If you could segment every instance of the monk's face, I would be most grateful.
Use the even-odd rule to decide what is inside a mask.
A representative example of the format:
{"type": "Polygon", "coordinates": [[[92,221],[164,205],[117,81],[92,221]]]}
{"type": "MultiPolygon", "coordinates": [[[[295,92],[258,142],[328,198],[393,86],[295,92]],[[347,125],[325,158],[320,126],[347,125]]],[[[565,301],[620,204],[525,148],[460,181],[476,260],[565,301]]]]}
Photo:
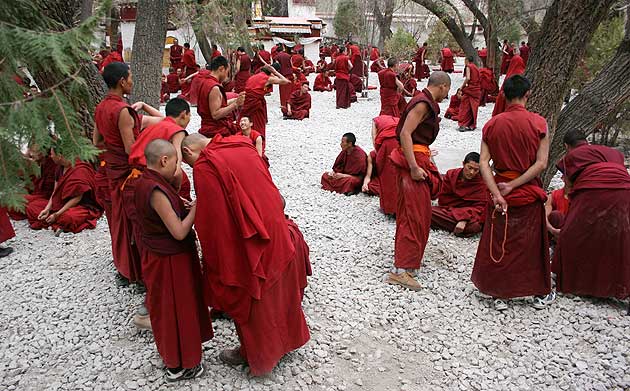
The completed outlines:
{"type": "Polygon", "coordinates": [[[127,78],[122,78],[120,84],[123,90],[124,94],[130,94],[132,90],[133,86],[133,80],[132,73],[133,72],[129,71],[127,78]]]}
{"type": "Polygon", "coordinates": [[[160,159],[160,173],[163,177],[169,181],[173,179],[177,170],[177,154],[173,153],[173,154],[162,156],[160,159]]]}
{"type": "Polygon", "coordinates": [[[352,147],[352,143],[347,140],[347,138],[343,137],[342,137],[341,141],[340,146],[343,151],[345,151],[352,147]]]}
{"type": "Polygon", "coordinates": [[[240,128],[242,129],[243,133],[245,133],[248,135],[251,130],[252,124],[249,119],[248,117],[242,117],[239,123],[240,128]]]}
{"type": "Polygon", "coordinates": [[[462,173],[465,180],[470,180],[476,177],[479,173],[480,172],[479,163],[472,161],[464,163],[462,173]]]}
{"type": "Polygon", "coordinates": [[[301,89],[301,91],[303,94],[308,92],[309,88],[308,84],[302,84],[301,89]]]}
{"type": "Polygon", "coordinates": [[[176,39],[173,40],[173,45],[178,45],[178,40],[176,39]]]}
{"type": "Polygon", "coordinates": [[[437,92],[434,97],[435,101],[439,103],[443,101],[448,95],[450,90],[451,85],[450,84],[444,84],[438,85],[437,92]]]}
{"type": "Polygon", "coordinates": [[[229,65],[226,67],[219,67],[216,72],[217,78],[220,82],[222,82],[226,80],[229,74],[230,67],[229,65]]]}

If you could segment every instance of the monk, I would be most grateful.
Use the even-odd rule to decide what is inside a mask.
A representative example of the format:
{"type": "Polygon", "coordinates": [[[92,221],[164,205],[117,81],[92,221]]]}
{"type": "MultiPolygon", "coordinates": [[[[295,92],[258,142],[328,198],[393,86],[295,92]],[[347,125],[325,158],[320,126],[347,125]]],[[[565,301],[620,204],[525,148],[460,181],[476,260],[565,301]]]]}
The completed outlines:
{"type": "Polygon", "coordinates": [[[304,60],[303,51],[297,51],[296,53],[292,54],[291,59],[291,63],[294,70],[298,70],[299,72],[303,72],[304,64],[304,60]]]}
{"type": "Polygon", "coordinates": [[[328,70],[324,70],[323,72],[317,74],[317,75],[314,81],[314,85],[313,90],[322,92],[325,91],[332,91],[333,87],[332,83],[330,79],[328,70]]]}
{"type": "Polygon", "coordinates": [[[268,119],[267,107],[265,95],[272,89],[274,84],[282,86],[291,82],[281,74],[273,67],[269,65],[264,65],[260,72],[250,77],[245,84],[245,98],[242,108],[239,113],[239,120],[244,117],[248,117],[253,123],[253,127],[264,136],[266,133],[266,126],[268,119]]]}
{"type": "Polygon", "coordinates": [[[397,170],[390,157],[391,153],[401,147],[397,138],[396,130],[399,123],[399,118],[385,115],[381,115],[373,119],[372,132],[372,139],[376,154],[374,163],[378,170],[378,174],[380,186],[380,208],[383,213],[387,215],[395,215],[398,201],[397,176],[397,170]]]}
{"type": "Polygon", "coordinates": [[[322,175],[321,182],[323,190],[335,192],[347,195],[352,195],[360,193],[367,167],[367,154],[358,146],[356,146],[356,136],[352,133],[345,133],[341,139],[341,151],[337,157],[333,165],[332,171],[326,172],[322,175]]]}
{"type": "Polygon", "coordinates": [[[316,71],[317,73],[321,73],[325,71],[329,70],[329,65],[326,60],[324,56],[320,54],[320,58],[317,62],[316,67],[316,71]]]}
{"type": "Polygon", "coordinates": [[[265,159],[264,153],[265,145],[264,141],[264,137],[261,133],[257,131],[252,128],[253,124],[248,117],[242,116],[240,120],[239,125],[241,129],[240,135],[244,136],[250,139],[260,157],[265,159]]]}
{"type": "Polygon", "coordinates": [[[345,109],[350,107],[351,103],[350,98],[351,98],[351,94],[349,82],[350,77],[349,76],[353,66],[350,60],[345,53],[345,49],[343,46],[339,48],[339,52],[334,61],[335,80],[334,84],[336,92],[336,109],[340,108],[345,109]]]}
{"type": "Polygon", "coordinates": [[[283,115],[283,119],[289,119],[302,120],[309,117],[311,105],[311,97],[308,91],[310,90],[308,81],[304,80],[301,85],[300,89],[294,91],[288,100],[286,108],[282,108],[283,115]]]}
{"type": "Polygon", "coordinates": [[[367,156],[367,165],[366,174],[364,178],[362,186],[361,191],[369,195],[374,195],[379,196],[381,188],[380,184],[380,180],[378,174],[378,170],[376,166],[376,159],[377,155],[376,151],[372,150],[367,156]]]}
{"type": "Polygon", "coordinates": [[[548,196],[545,206],[547,229],[553,236],[555,239],[560,233],[561,229],[564,225],[569,208],[569,194],[571,190],[571,183],[568,182],[566,176],[562,175],[562,179],[565,185],[563,188],[553,190],[548,196]]]}
{"type": "Polygon", "coordinates": [[[419,46],[413,59],[415,63],[415,71],[414,75],[415,79],[420,80],[424,78],[428,78],[429,76],[428,68],[425,64],[425,59],[427,52],[428,48],[428,44],[426,41],[421,47],[419,46]]]}
{"type": "Polygon", "coordinates": [[[511,59],[514,54],[513,50],[507,39],[506,38],[503,42],[502,49],[502,59],[500,69],[500,71],[502,75],[507,73],[507,70],[510,64],[511,59]]]}
{"type": "Polygon", "coordinates": [[[451,80],[447,73],[440,71],[431,73],[427,87],[410,101],[402,114],[396,130],[401,147],[391,153],[390,158],[397,170],[397,188],[398,196],[396,214],[395,259],[393,269],[385,276],[385,283],[399,285],[414,291],[420,290],[421,286],[411,273],[419,269],[429,235],[431,220],[431,200],[437,197],[441,186],[441,177],[437,169],[430,159],[431,153],[429,147],[435,140],[439,131],[439,117],[440,109],[438,103],[448,96],[451,80]]]}
{"type": "Polygon", "coordinates": [[[176,70],[182,68],[183,47],[178,43],[178,39],[173,39],[173,43],[169,49],[169,53],[170,67],[176,70]]]}
{"type": "Polygon", "coordinates": [[[351,43],[348,47],[348,55],[350,58],[352,65],[351,73],[355,75],[360,78],[365,76],[365,65],[363,62],[359,46],[355,43],[351,43]]]}
{"type": "Polygon", "coordinates": [[[570,205],[564,225],[560,231],[554,259],[554,270],[556,270],[558,291],[583,296],[624,299],[630,298],[630,268],[628,262],[630,258],[630,220],[630,176],[624,165],[624,157],[622,153],[609,147],[598,145],[589,145],[584,134],[577,130],[570,130],[563,139],[567,152],[558,165],[572,187],[569,195],[570,205]]]}
{"type": "Polygon", "coordinates": [[[519,49],[519,54],[523,60],[523,61],[526,67],[530,53],[530,48],[525,41],[521,41],[521,45],[519,49]]]}
{"type": "Polygon", "coordinates": [[[213,59],[217,57],[222,56],[221,50],[220,52],[218,48],[219,47],[215,44],[213,44],[211,45],[212,49],[212,54],[211,59],[213,59]]]}
{"type": "Polygon", "coordinates": [[[15,237],[15,233],[7,212],[7,208],[0,208],[0,259],[8,256],[14,252],[13,248],[9,246],[3,246],[2,244],[11,238],[15,237]]]}
{"type": "Polygon", "coordinates": [[[167,89],[168,93],[175,93],[179,92],[180,88],[180,81],[179,81],[181,73],[181,69],[177,69],[173,67],[169,67],[169,73],[166,77],[167,89]]]}
{"type": "Polygon", "coordinates": [[[380,57],[380,53],[378,47],[372,46],[370,52],[370,61],[375,61],[380,57]]]}
{"type": "Polygon", "coordinates": [[[388,60],[387,64],[388,68],[379,72],[378,75],[380,86],[380,96],[381,106],[380,115],[387,115],[396,117],[400,117],[400,113],[399,102],[401,98],[401,93],[404,89],[402,82],[397,78],[396,69],[398,66],[398,60],[393,57],[388,60]]]}
{"type": "Polygon", "coordinates": [[[485,184],[479,172],[479,154],[471,151],[464,159],[462,168],[448,170],[443,179],[443,184],[438,199],[438,206],[432,206],[431,226],[435,229],[440,229],[452,232],[457,236],[468,237],[481,232],[485,216],[485,211],[488,201],[488,192],[485,184]]]}
{"type": "Polygon", "coordinates": [[[260,44],[262,45],[259,46],[258,57],[263,63],[263,65],[271,65],[273,61],[272,60],[271,53],[265,49],[264,45],[260,44]]]}
{"type": "Polygon", "coordinates": [[[251,75],[251,60],[249,56],[245,51],[243,47],[238,47],[236,54],[237,59],[236,64],[236,69],[237,71],[234,76],[235,86],[235,92],[238,93],[245,91],[246,83],[251,75]]]}
{"type": "MultiPolygon", "coordinates": [[[[280,68],[279,73],[291,82],[293,82],[294,78],[293,69],[291,63],[291,56],[285,52],[283,46],[279,44],[276,51],[277,53],[275,60],[277,62],[280,64],[280,68]]],[[[290,96],[293,91],[293,83],[285,84],[279,86],[280,96],[280,107],[286,107],[286,103],[290,96]]]]}
{"type": "Polygon", "coordinates": [[[378,59],[373,62],[370,66],[370,72],[374,72],[377,73],[387,68],[385,61],[383,57],[379,57],[378,59]]]}
{"type": "Polygon", "coordinates": [[[182,147],[186,162],[193,165],[194,184],[198,202],[195,224],[203,252],[204,274],[208,288],[207,292],[208,304],[214,309],[225,312],[235,323],[241,347],[224,350],[219,356],[222,361],[232,365],[248,364],[251,375],[258,376],[270,373],[285,354],[302,346],[309,340],[310,336],[301,305],[305,279],[305,260],[298,257],[305,254],[303,246],[296,250],[284,215],[282,198],[263,162],[250,142],[242,136],[223,137],[218,135],[211,140],[194,133],[184,140],[182,147]]]}
{"type": "Polygon", "coordinates": [[[459,108],[461,104],[461,100],[463,95],[461,88],[458,88],[456,94],[451,96],[449,106],[447,110],[444,115],[444,118],[450,119],[454,121],[458,121],[459,108]]]}
{"type": "Polygon", "coordinates": [[[482,61],[482,65],[485,69],[487,66],[487,61],[488,51],[486,47],[483,48],[477,51],[480,58],[482,61]]]}
{"type": "Polygon", "coordinates": [[[440,57],[441,69],[443,72],[452,73],[454,70],[454,58],[453,54],[451,50],[447,44],[440,50],[440,57]]]}
{"type": "Polygon", "coordinates": [[[120,283],[141,281],[141,272],[139,254],[133,240],[131,222],[124,212],[122,194],[120,187],[131,171],[128,161],[128,155],[135,140],[142,128],[158,122],[162,119],[161,115],[158,111],[142,102],[138,102],[131,106],[124,101],[123,96],[131,93],[133,85],[133,77],[128,65],[120,62],[115,62],[104,68],[103,77],[109,89],[108,93],[95,109],[95,130],[93,134],[93,142],[95,146],[104,149],[101,166],[105,168],[105,172],[110,189],[111,215],[108,221],[112,243],[112,254],[115,266],[118,271],[120,283]],[[137,112],[141,108],[150,114],[140,117],[137,112]]]}
{"type": "Polygon", "coordinates": [[[179,165],[178,153],[172,144],[162,139],[155,139],[148,144],[144,152],[147,167],[137,179],[133,201],[139,217],[139,232],[142,242],[142,261],[143,275],[147,290],[146,304],[150,311],[151,326],[157,348],[165,364],[165,380],[169,382],[192,379],[201,376],[204,370],[202,363],[202,343],[211,339],[213,335],[209,312],[204,300],[201,270],[192,226],[196,215],[196,204],[187,211],[175,188],[171,184],[179,165]]]}
{"type": "MultiPolygon", "coordinates": [[[[43,199],[48,200],[51,196],[54,190],[55,182],[58,166],[51,157],[49,153],[42,153],[37,146],[30,146],[26,154],[26,157],[30,164],[39,166],[39,176],[30,175],[31,183],[27,190],[29,194],[25,195],[26,206],[33,200],[43,199]]],[[[26,213],[11,209],[7,211],[12,219],[17,221],[27,219],[26,213]]]]}
{"type": "Polygon", "coordinates": [[[525,71],[525,65],[522,58],[517,54],[511,57],[504,82],[504,84],[502,85],[498,95],[496,101],[493,111],[492,116],[498,115],[506,110],[506,100],[505,96],[503,92],[503,86],[508,79],[515,75],[522,75],[525,71]]]}
{"type": "Polygon", "coordinates": [[[96,184],[94,179],[95,173],[91,164],[78,160],[74,164],[51,150],[51,157],[59,167],[54,190],[49,199],[41,198],[31,200],[27,205],[26,212],[30,227],[34,229],[45,229],[50,227],[57,232],[67,232],[78,233],[85,229],[94,229],[98,220],[104,212],[96,200],[95,193],[96,184]]]}
{"type": "Polygon", "coordinates": [[[475,64],[473,56],[470,56],[465,59],[465,78],[461,88],[462,94],[459,111],[457,117],[459,126],[458,131],[462,132],[469,131],[474,131],[476,128],[478,110],[481,92],[480,81],[480,75],[479,70],[475,64]]]}
{"type": "Polygon", "coordinates": [[[495,102],[497,96],[499,92],[499,88],[497,83],[494,77],[494,73],[492,69],[488,68],[481,68],[479,71],[480,77],[480,81],[481,93],[479,106],[485,106],[489,102],[495,102]]]}
{"type": "Polygon", "coordinates": [[[313,62],[310,59],[306,58],[304,59],[303,72],[305,76],[307,76],[315,72],[315,66],[313,62]]]}
{"type": "Polygon", "coordinates": [[[114,62],[124,62],[123,58],[122,57],[118,51],[114,50],[113,50],[105,57],[101,64],[101,67],[100,72],[103,73],[105,67],[110,64],[114,62]]]}
{"type": "Polygon", "coordinates": [[[199,67],[196,62],[195,55],[194,51],[190,49],[190,44],[185,42],[184,47],[184,52],[182,58],[183,69],[183,73],[184,77],[190,76],[192,74],[198,71],[199,67]]]}
{"type": "Polygon", "coordinates": [[[207,79],[204,79],[199,91],[197,111],[201,119],[201,126],[198,132],[208,137],[212,137],[216,134],[228,135],[238,133],[238,127],[235,123],[235,119],[234,112],[244,104],[245,98],[245,93],[241,92],[238,97],[228,100],[222,83],[228,78],[230,68],[227,58],[220,56],[213,59],[210,65],[210,74],[207,79]]]}
{"type": "Polygon", "coordinates": [[[481,293],[495,297],[494,306],[499,312],[507,309],[506,299],[529,296],[534,296],[533,307],[541,310],[555,300],[555,292],[551,290],[549,251],[544,205],[546,198],[539,176],[547,165],[549,142],[546,120],[537,114],[529,112],[525,109],[532,85],[524,76],[516,75],[504,82],[504,90],[508,103],[506,112],[492,118],[484,127],[482,135],[480,166],[481,173],[492,197],[486,209],[485,223],[477,252],[471,279],[481,293]],[[494,173],[490,164],[493,160],[494,173]]]}

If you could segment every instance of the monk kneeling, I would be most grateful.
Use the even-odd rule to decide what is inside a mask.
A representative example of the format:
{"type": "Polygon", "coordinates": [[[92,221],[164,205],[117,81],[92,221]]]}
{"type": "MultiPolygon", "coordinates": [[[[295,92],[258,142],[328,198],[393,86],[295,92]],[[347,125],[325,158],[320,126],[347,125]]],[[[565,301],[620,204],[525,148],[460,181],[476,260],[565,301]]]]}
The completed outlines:
{"type": "Polygon", "coordinates": [[[335,160],[333,167],[333,171],[324,173],[321,179],[322,189],[348,195],[352,195],[360,192],[367,169],[367,155],[361,148],[355,145],[356,141],[356,136],[352,133],[347,133],[342,136],[341,145],[342,150],[335,160]]]}
{"type": "Polygon", "coordinates": [[[479,173],[479,153],[471,152],[464,157],[463,168],[449,170],[443,178],[443,183],[438,198],[438,206],[432,206],[431,228],[443,229],[459,236],[471,236],[481,231],[485,215],[485,210],[488,200],[488,192],[485,184],[479,173]]]}
{"type": "Polygon", "coordinates": [[[135,188],[135,206],[137,210],[139,223],[139,232],[143,244],[141,248],[142,272],[147,291],[146,304],[149,310],[152,329],[157,347],[166,367],[166,381],[188,380],[199,376],[205,371],[201,364],[202,356],[202,343],[212,338],[213,334],[208,308],[205,303],[202,289],[201,270],[195,242],[195,235],[192,227],[196,212],[195,204],[188,213],[176,189],[171,184],[179,167],[178,156],[174,146],[166,140],[156,139],[148,144],[145,150],[146,163],[147,167],[138,178],[135,188]]]}
{"type": "Polygon", "coordinates": [[[309,117],[311,105],[311,97],[309,93],[309,84],[307,80],[303,80],[301,84],[300,88],[292,92],[287,103],[286,108],[281,108],[285,119],[291,119],[302,120],[309,117]]]}
{"type": "Polygon", "coordinates": [[[40,198],[30,200],[26,209],[26,213],[31,229],[41,229],[52,227],[55,231],[59,231],[78,233],[85,229],[93,229],[103,212],[95,197],[95,171],[89,163],[77,161],[73,167],[71,162],[51,150],[51,157],[56,164],[60,166],[61,175],[57,178],[52,196],[48,199],[40,198]]]}

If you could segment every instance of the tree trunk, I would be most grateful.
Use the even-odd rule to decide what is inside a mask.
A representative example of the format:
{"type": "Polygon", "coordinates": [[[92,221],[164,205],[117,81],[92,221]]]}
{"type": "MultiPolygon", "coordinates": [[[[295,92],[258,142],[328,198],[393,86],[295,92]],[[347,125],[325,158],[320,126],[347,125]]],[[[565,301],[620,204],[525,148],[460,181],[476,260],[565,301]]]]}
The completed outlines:
{"type": "Polygon", "coordinates": [[[131,66],[134,79],[132,101],[143,101],[154,107],[159,107],[162,69],[162,61],[168,21],[168,0],[138,0],[138,8],[133,45],[133,50],[131,66]]]}
{"type": "Polygon", "coordinates": [[[540,32],[533,45],[533,50],[528,62],[526,74],[533,86],[528,105],[529,109],[542,115],[547,121],[550,134],[554,140],[552,154],[558,154],[558,142],[554,133],[564,97],[569,89],[569,84],[578,60],[583,56],[586,46],[591,39],[598,26],[607,14],[614,0],[579,0],[573,1],[555,0],[547,12],[543,21],[540,32]]]}
{"type": "Polygon", "coordinates": [[[82,3],[80,14],[80,21],[82,22],[89,18],[92,14],[93,4],[93,0],[83,0],[82,3]]]}
{"type": "Polygon", "coordinates": [[[494,21],[500,17],[497,12],[496,1],[498,0],[488,0],[488,32],[486,40],[487,54],[487,67],[493,70],[494,77],[498,84],[500,76],[500,54],[498,37],[497,35],[497,31],[494,26],[494,21]]]}
{"type": "Polygon", "coordinates": [[[288,0],[264,0],[264,5],[265,15],[287,17],[288,15],[288,0]]]}
{"type": "Polygon", "coordinates": [[[193,29],[195,36],[197,42],[204,58],[207,64],[211,64],[210,63],[212,59],[213,50],[208,40],[205,32],[202,26],[194,24],[193,29]]]}
{"type": "Polygon", "coordinates": [[[384,44],[387,39],[391,37],[392,34],[391,29],[391,25],[393,17],[395,2],[394,0],[384,0],[384,8],[382,13],[380,7],[380,0],[374,0],[374,7],[373,9],[376,22],[378,24],[379,32],[378,46],[381,51],[384,50],[384,44]]]}
{"type": "Polygon", "coordinates": [[[608,122],[616,121],[616,114],[623,108],[624,104],[630,97],[630,19],[627,15],[626,24],[626,31],[623,39],[614,57],[580,93],[577,97],[570,102],[559,114],[558,125],[553,135],[550,152],[549,165],[544,175],[544,181],[547,186],[557,171],[555,165],[564,154],[563,136],[570,130],[581,130],[587,135],[608,122]]]}

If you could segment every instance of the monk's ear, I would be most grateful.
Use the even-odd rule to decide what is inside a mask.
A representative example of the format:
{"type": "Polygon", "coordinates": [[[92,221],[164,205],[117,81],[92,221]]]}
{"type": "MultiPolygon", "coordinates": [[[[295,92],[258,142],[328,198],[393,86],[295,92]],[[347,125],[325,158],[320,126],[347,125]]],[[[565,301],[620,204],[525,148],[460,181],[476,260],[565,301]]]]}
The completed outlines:
{"type": "Polygon", "coordinates": [[[188,155],[188,156],[192,155],[192,150],[191,152],[190,148],[184,146],[183,148],[182,146],[182,154],[184,155],[188,155]]]}

